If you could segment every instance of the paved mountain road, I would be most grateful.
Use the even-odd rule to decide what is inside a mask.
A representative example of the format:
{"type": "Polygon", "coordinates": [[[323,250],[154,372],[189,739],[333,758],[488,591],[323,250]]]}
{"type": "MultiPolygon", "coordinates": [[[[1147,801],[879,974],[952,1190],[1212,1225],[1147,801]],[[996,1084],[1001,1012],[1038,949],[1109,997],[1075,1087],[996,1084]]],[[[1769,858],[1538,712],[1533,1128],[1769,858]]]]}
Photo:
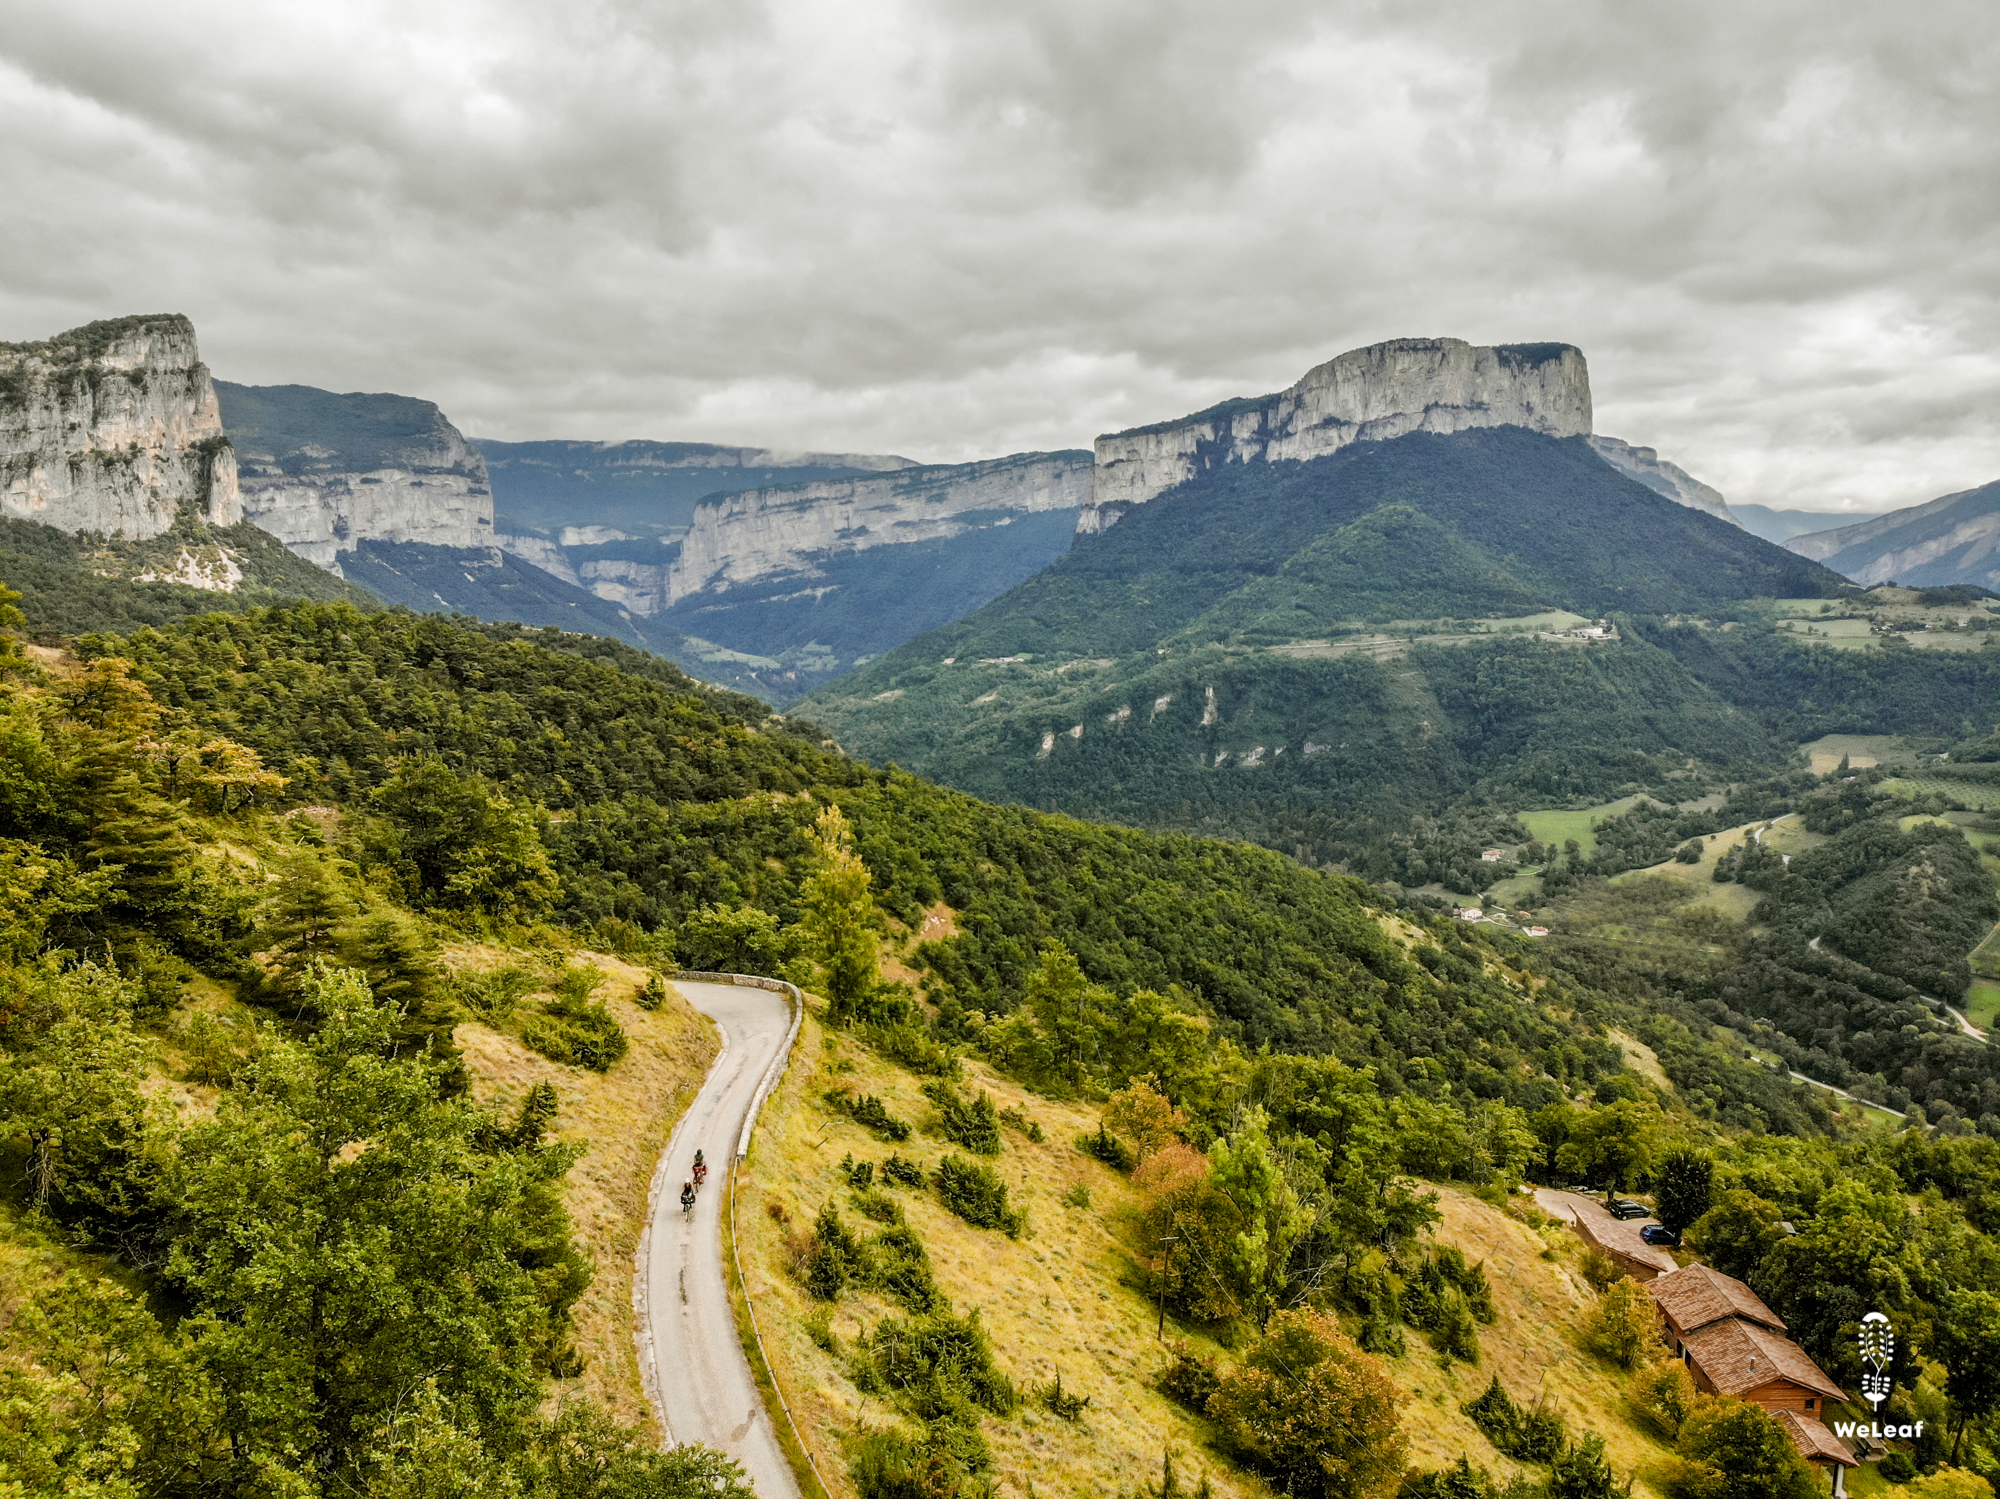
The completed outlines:
{"type": "Polygon", "coordinates": [[[647,1390],[673,1444],[700,1443],[719,1449],[742,1465],[759,1499],[799,1499],[800,1492],[740,1344],[728,1294],[722,1232],[731,1163],[765,1079],[780,1065],[791,1036],[792,1013],[785,995],[755,988],[677,979],[675,986],[693,1007],[717,1021],[724,1047],[672,1137],[654,1180],[652,1215],[639,1247],[635,1291],[641,1359],[647,1390]],[[699,1147],[711,1169],[692,1216],[681,1213],[678,1197],[699,1147]]]}

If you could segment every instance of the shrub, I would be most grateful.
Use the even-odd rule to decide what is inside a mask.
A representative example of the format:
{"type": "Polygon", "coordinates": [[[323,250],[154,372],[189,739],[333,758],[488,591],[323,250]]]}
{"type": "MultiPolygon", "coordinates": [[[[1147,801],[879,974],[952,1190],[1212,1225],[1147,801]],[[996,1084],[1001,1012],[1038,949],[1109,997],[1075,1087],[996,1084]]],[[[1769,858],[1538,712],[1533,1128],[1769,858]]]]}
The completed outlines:
{"type": "Polygon", "coordinates": [[[913,1314],[925,1315],[949,1308],[935,1284],[927,1253],[915,1232],[902,1223],[896,1223],[879,1235],[874,1242],[874,1283],[913,1314]]]}
{"type": "Polygon", "coordinates": [[[927,1184],[923,1170],[919,1164],[903,1160],[899,1155],[893,1153],[881,1164],[881,1172],[885,1185],[894,1185],[921,1189],[927,1184]]]}
{"type": "Polygon", "coordinates": [[[1601,1293],[1605,1291],[1614,1284],[1629,1278],[1624,1268],[1606,1252],[1594,1246],[1585,1249],[1579,1259],[1579,1272],[1590,1286],[1601,1293]]]}
{"type": "Polygon", "coordinates": [[[925,1436],[914,1440],[899,1431],[871,1431],[858,1438],[850,1448],[848,1466],[858,1499],[956,1499],[969,1475],[965,1465],[925,1436]]]}
{"type": "Polygon", "coordinates": [[[507,1020],[518,1006],[520,1000],[541,986],[541,974],[529,965],[512,964],[482,973],[463,969],[452,972],[446,980],[446,993],[478,1018],[498,1022],[507,1020]]]}
{"type": "Polygon", "coordinates": [[[1217,1391],[1220,1381],[1216,1361],[1211,1357],[1191,1352],[1184,1342],[1177,1341],[1169,1346],[1169,1362],[1157,1378],[1158,1389],[1170,1399],[1197,1413],[1205,1413],[1209,1400],[1217,1391]]]}
{"type": "Polygon", "coordinates": [[[855,1192],[853,1199],[854,1205],[863,1215],[877,1222],[888,1224],[900,1224],[904,1217],[902,1208],[893,1198],[880,1191],[869,1189],[855,1192]]]}
{"type": "Polygon", "coordinates": [[[1398,1426],[1398,1391],[1373,1359],[1346,1338],[1333,1317],[1316,1311],[1296,1310],[1275,1314],[1265,1334],[1237,1367],[1225,1372],[1207,1406],[1226,1443],[1301,1499],[1354,1499],[1386,1493],[1402,1474],[1407,1443],[1398,1426]]]}
{"type": "Polygon", "coordinates": [[[1020,1107],[1016,1106],[1000,1111],[999,1118],[1001,1122],[1021,1133],[1034,1143],[1042,1143],[1045,1139],[1045,1134],[1038,1122],[1029,1117],[1020,1107]]]}
{"type": "Polygon", "coordinates": [[[1604,1292],[1583,1323],[1585,1347],[1627,1370],[1639,1368],[1654,1350],[1662,1348],[1659,1313],[1649,1294],[1638,1283],[1628,1279],[1617,1282],[1604,1292]]]}
{"type": "Polygon", "coordinates": [[[1397,1499],[1496,1499],[1496,1492],[1487,1471],[1473,1466],[1462,1454],[1452,1467],[1440,1470],[1414,1471],[1407,1475],[1397,1493],[1397,1499]]]}
{"type": "Polygon", "coordinates": [[[1013,1414],[1020,1399],[1012,1382],[993,1365],[990,1341],[975,1309],[962,1319],[942,1310],[907,1321],[888,1316],[879,1323],[872,1339],[873,1361],[887,1384],[910,1399],[913,1408],[927,1419],[941,1417],[966,1422],[968,1405],[1002,1416],[1013,1414]]]}
{"type": "Polygon", "coordinates": [[[1090,1403],[1089,1397],[1079,1397],[1063,1389],[1059,1368],[1051,1384],[1038,1388],[1037,1393],[1045,1406],[1060,1419],[1074,1423],[1090,1403]]]}
{"type": "Polygon", "coordinates": [[[807,1291],[823,1300],[836,1301],[851,1281],[863,1277],[866,1268],[859,1244],[843,1224],[830,1202],[822,1208],[816,1220],[810,1244],[806,1254],[801,1277],[807,1291]]]}
{"type": "Polygon", "coordinates": [[[1629,1481],[1622,1490],[1617,1487],[1605,1451],[1604,1438],[1594,1434],[1563,1450],[1554,1458],[1547,1499],[1619,1499],[1630,1494],[1629,1481]]]}
{"type": "Polygon", "coordinates": [[[923,1092],[940,1110],[939,1132],[947,1139],[976,1154],[995,1155],[1001,1151],[1000,1116],[989,1095],[982,1092],[976,1100],[968,1101],[947,1081],[934,1081],[925,1085],[923,1092]]]}
{"type": "Polygon", "coordinates": [[[1100,1129],[1093,1135],[1080,1136],[1075,1143],[1078,1149],[1118,1171],[1128,1172],[1134,1168],[1135,1160],[1130,1148],[1100,1124],[1100,1129]]]}
{"type": "Polygon", "coordinates": [[[905,1023],[872,1027],[866,1032],[865,1039],[881,1054],[919,1075],[955,1080],[963,1073],[959,1059],[948,1049],[919,1025],[905,1023]]]}
{"type": "Polygon", "coordinates": [[[946,1156],[939,1164],[933,1180],[940,1198],[947,1208],[974,1226],[1001,1230],[1015,1238],[1025,1225],[1025,1215],[1008,1208],[1006,1186],[992,1169],[955,1156],[946,1156]]]}
{"type": "Polygon", "coordinates": [[[857,1098],[842,1090],[834,1090],[825,1095],[828,1105],[883,1138],[899,1143],[909,1139],[912,1127],[890,1113],[879,1097],[871,1094],[857,1098]]]}
{"type": "Polygon", "coordinates": [[[853,1187],[859,1190],[866,1190],[872,1186],[875,1168],[871,1162],[864,1161],[856,1163],[850,1153],[844,1156],[836,1172],[853,1187]]]}
{"type": "Polygon", "coordinates": [[[668,993],[666,981],[662,975],[656,971],[649,973],[645,982],[639,988],[635,996],[635,1003],[642,1009],[648,1011],[656,1011],[664,1004],[668,993]]]}
{"type": "Polygon", "coordinates": [[[1081,1182],[1073,1184],[1063,1195],[1061,1201],[1067,1207],[1079,1209],[1089,1209],[1091,1205],[1091,1195],[1087,1186],[1081,1182]]]}
{"type": "Polygon", "coordinates": [[[1543,1463],[1552,1462],[1563,1448],[1565,1432],[1561,1417],[1538,1402],[1533,1409],[1523,1409],[1510,1398],[1497,1375],[1483,1394],[1462,1408],[1499,1452],[1523,1462],[1543,1463]]]}
{"type": "Polygon", "coordinates": [[[840,1352],[839,1340],[832,1330],[829,1311],[824,1307],[816,1307],[805,1317],[803,1325],[811,1341],[824,1351],[838,1357],[840,1352]]]}
{"type": "Polygon", "coordinates": [[[630,1051],[629,1038],[602,1002],[588,999],[604,975],[597,968],[587,967],[568,969],[557,983],[557,997],[546,1004],[542,1013],[529,1019],[522,1027],[521,1038],[529,1047],[556,1062],[604,1072],[630,1051]]]}

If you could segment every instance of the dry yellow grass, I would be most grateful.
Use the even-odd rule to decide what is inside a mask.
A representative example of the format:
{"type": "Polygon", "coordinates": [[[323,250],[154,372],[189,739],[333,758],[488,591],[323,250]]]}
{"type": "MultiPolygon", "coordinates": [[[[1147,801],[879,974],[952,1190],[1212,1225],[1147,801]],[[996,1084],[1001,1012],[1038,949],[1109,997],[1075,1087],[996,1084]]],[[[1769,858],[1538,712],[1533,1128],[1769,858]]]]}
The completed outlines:
{"type": "Polygon", "coordinates": [[[1414,1467],[1441,1467],[1463,1453],[1498,1477],[1531,1472],[1496,1452],[1461,1409],[1497,1375],[1517,1402],[1529,1406],[1545,1396],[1563,1415],[1573,1436],[1592,1433],[1605,1437],[1608,1455],[1619,1477],[1634,1476],[1634,1496],[1655,1495],[1668,1450],[1634,1419],[1622,1391],[1630,1377],[1580,1347],[1577,1329],[1596,1297],[1576,1269],[1577,1243],[1567,1232],[1544,1235],[1474,1197],[1450,1190],[1440,1191],[1437,1241],[1458,1246],[1471,1262],[1484,1260],[1500,1320],[1480,1331],[1481,1363],[1442,1370],[1421,1336],[1411,1332],[1409,1353],[1388,1365],[1412,1398],[1403,1415],[1414,1467]]]}
{"type": "MultiPolygon", "coordinates": [[[[1091,1406],[1074,1426],[1056,1419],[1030,1399],[1019,1416],[985,1422],[1002,1495],[1129,1494],[1158,1474],[1167,1447],[1190,1488],[1206,1473],[1220,1495],[1262,1495],[1271,1491],[1210,1448],[1208,1428],[1152,1388],[1165,1355],[1154,1337],[1155,1309],[1133,1286],[1128,1210],[1138,1198],[1127,1180],[1074,1149],[1073,1139],[1096,1126],[1095,1110],[1045,1100],[971,1063],[967,1086],[989,1091],[999,1106],[1020,1105],[1047,1133],[1040,1146],[1009,1130],[997,1165],[1032,1229],[1018,1241],[965,1225],[925,1193],[895,1193],[931,1253],[938,1282],[961,1311],[979,1306],[999,1363],[1023,1388],[1046,1383],[1060,1367],[1065,1389],[1091,1397],[1091,1406]],[[1066,1208],[1060,1198],[1079,1182],[1091,1191],[1090,1209],[1066,1208]]],[[[775,1203],[789,1216],[789,1232],[805,1232],[822,1203],[834,1201],[857,1231],[871,1226],[852,1209],[836,1168],[845,1155],[879,1161],[893,1150],[929,1165],[952,1147],[921,1129],[903,1146],[888,1146],[819,1102],[837,1083],[880,1095],[896,1115],[916,1124],[934,1114],[916,1079],[844,1036],[829,1050],[822,1029],[809,1017],[789,1072],[766,1109],[737,1206],[743,1264],[772,1368],[821,1472],[837,1495],[848,1495],[842,1439],[857,1428],[891,1423],[895,1412],[856,1389],[837,1360],[814,1345],[803,1326],[816,1305],[786,1271],[782,1228],[769,1211],[775,1203]]],[[[1410,1333],[1410,1352],[1387,1366],[1409,1397],[1403,1418],[1415,1466],[1436,1468],[1465,1453],[1497,1474],[1515,1472],[1459,1410],[1498,1371],[1514,1396],[1531,1403],[1544,1391],[1561,1405],[1573,1431],[1602,1433],[1619,1474],[1637,1474],[1636,1495],[1650,1495],[1665,1451],[1632,1420],[1621,1393],[1625,1376],[1580,1349],[1574,1328],[1595,1297],[1576,1272],[1567,1235],[1546,1237],[1473,1197],[1445,1190],[1439,1239],[1487,1262],[1501,1322],[1482,1331],[1483,1362],[1442,1372],[1422,1336],[1410,1333]]],[[[844,1348],[894,1306],[870,1292],[843,1298],[831,1319],[844,1348]]]]}
{"type": "MultiPolygon", "coordinates": [[[[1222,1496],[1268,1493],[1204,1449],[1202,1425],[1159,1395],[1150,1382],[1162,1364],[1152,1305],[1126,1283],[1132,1258],[1111,1227],[1137,1195],[1122,1177],[1073,1148],[1073,1137],[1096,1128],[1096,1112],[1039,1098],[977,1065],[968,1065],[967,1086],[991,1092],[998,1107],[1022,1106],[1047,1135],[1039,1146],[1010,1130],[995,1165],[1009,1185],[1011,1201],[1029,1212],[1030,1231],[1017,1240],[968,1226],[921,1192],[896,1193],[930,1253],[938,1282],[962,1313],[976,1305],[993,1340],[997,1363],[1025,1389],[1062,1374],[1065,1390],[1090,1397],[1090,1407],[1074,1425],[1057,1419],[1029,1400],[1017,1416],[985,1423],[1002,1495],[1124,1494],[1159,1474],[1164,1449],[1174,1448],[1177,1468],[1190,1487],[1206,1472],[1222,1496]],[[1091,1191],[1090,1210],[1066,1208],[1060,1198],[1079,1182],[1091,1191]]],[[[789,1215],[792,1231],[805,1230],[823,1202],[848,1200],[835,1169],[846,1154],[878,1161],[893,1150],[931,1166],[953,1147],[921,1130],[902,1146],[887,1145],[818,1102],[827,1089],[841,1083],[880,1095],[893,1113],[915,1123],[935,1113],[915,1079],[846,1037],[827,1051],[820,1026],[807,1018],[792,1062],[759,1127],[737,1208],[743,1265],[771,1365],[820,1472],[836,1495],[850,1496],[842,1438],[858,1428],[891,1424],[896,1415],[882,1400],[859,1393],[836,1360],[813,1345],[802,1325],[815,1304],[784,1269],[783,1230],[768,1212],[774,1202],[789,1215]]],[[[870,1292],[846,1297],[834,1311],[833,1328],[844,1344],[895,1306],[870,1292]]],[[[845,1214],[858,1230],[871,1226],[850,1209],[845,1214]]]]}
{"type": "MultiPolygon", "coordinates": [[[[596,1276],[576,1309],[576,1346],[587,1362],[578,1384],[622,1421],[658,1430],[642,1389],[635,1346],[632,1283],[634,1253],[645,1222],[651,1176],[673,1126],[698,1089],[717,1051],[716,1027],[674,992],[658,1011],[646,1012],[631,1001],[647,972],[601,954],[579,953],[576,959],[598,965],[608,976],[598,992],[631,1040],[631,1051],[604,1074],[551,1062],[510,1036],[468,1021],[454,1031],[473,1080],[474,1097],[505,1108],[543,1078],[554,1084],[562,1101],[553,1132],[586,1148],[565,1183],[564,1196],[580,1242],[595,1262],[596,1276]]],[[[493,967],[510,955],[470,946],[449,951],[454,966],[493,967]]]]}

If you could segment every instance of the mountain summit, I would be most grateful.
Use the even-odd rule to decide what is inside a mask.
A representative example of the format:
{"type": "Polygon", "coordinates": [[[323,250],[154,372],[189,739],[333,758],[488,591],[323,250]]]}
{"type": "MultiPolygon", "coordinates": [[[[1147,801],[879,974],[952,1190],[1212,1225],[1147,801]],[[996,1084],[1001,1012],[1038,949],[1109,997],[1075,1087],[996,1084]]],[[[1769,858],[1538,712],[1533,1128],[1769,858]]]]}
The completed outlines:
{"type": "Polygon", "coordinates": [[[1512,424],[1555,437],[1585,436],[1593,430],[1588,368],[1581,350],[1561,342],[1481,347],[1456,338],[1404,338],[1349,351],[1312,369],[1287,390],[1258,398],[1238,398],[1189,416],[1098,437],[1092,505],[1079,520],[1079,534],[1100,533],[1135,505],[1224,464],[1322,458],[1356,442],[1388,440],[1414,432],[1446,433],[1512,424]]]}

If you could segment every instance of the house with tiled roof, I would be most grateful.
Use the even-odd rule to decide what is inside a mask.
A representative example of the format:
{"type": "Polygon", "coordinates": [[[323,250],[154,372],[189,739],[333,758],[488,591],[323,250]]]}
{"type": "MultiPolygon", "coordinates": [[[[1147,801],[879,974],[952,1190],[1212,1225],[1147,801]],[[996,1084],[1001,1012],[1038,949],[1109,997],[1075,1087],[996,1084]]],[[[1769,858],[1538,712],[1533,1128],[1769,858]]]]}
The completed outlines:
{"type": "Polygon", "coordinates": [[[1685,1362],[1698,1389],[1706,1393],[1734,1396],[1759,1406],[1774,1417],[1806,1460],[1831,1471],[1833,1494],[1843,1494],[1842,1470],[1859,1465],[1849,1450],[1821,1421],[1829,1402],[1845,1402],[1845,1393],[1787,1336],[1785,1323],[1744,1283],[1702,1265],[1690,1265],[1652,1279],[1646,1287],[1663,1318],[1665,1338],[1685,1362]]]}
{"type": "Polygon", "coordinates": [[[1693,1264],[1656,1278],[1647,1288],[1667,1323],[1669,1338],[1679,1353],[1685,1337],[1731,1317],[1739,1318],[1782,1335],[1788,1331],[1786,1324],[1743,1282],[1717,1272],[1707,1265],[1693,1264]]]}

